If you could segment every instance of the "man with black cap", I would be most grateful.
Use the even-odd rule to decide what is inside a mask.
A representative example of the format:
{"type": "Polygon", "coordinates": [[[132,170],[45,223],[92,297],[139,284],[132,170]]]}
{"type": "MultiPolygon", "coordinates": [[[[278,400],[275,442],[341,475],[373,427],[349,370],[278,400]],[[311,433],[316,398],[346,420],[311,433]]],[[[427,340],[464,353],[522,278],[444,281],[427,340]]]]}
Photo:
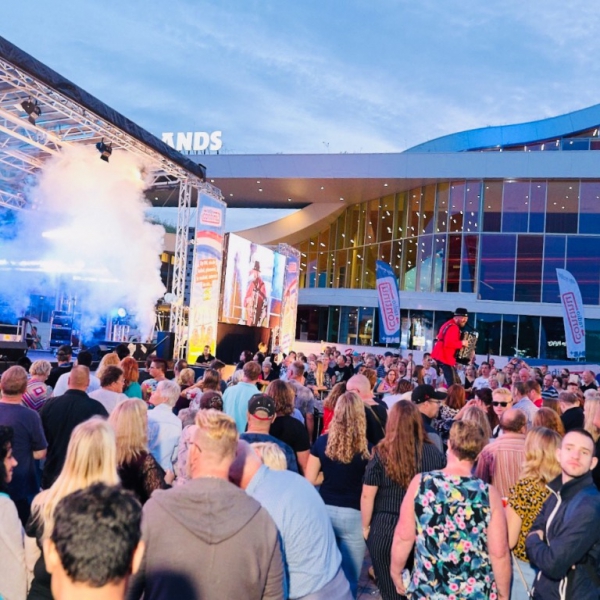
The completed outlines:
{"type": "Polygon", "coordinates": [[[447,394],[443,392],[437,392],[431,385],[418,385],[412,392],[411,398],[413,403],[416,404],[418,409],[421,414],[425,431],[433,444],[442,452],[444,452],[443,444],[441,438],[431,424],[433,420],[438,415],[440,408],[441,401],[446,398],[447,394]]]}
{"type": "Polygon", "coordinates": [[[269,434],[270,427],[276,417],[276,407],[273,398],[267,394],[257,393],[251,397],[248,403],[248,418],[247,431],[240,434],[240,439],[245,441],[251,444],[257,442],[269,442],[277,444],[285,454],[288,470],[298,473],[298,467],[296,457],[294,451],[289,445],[277,438],[269,434]]]}
{"type": "Polygon", "coordinates": [[[469,343],[465,340],[461,340],[461,329],[466,325],[468,318],[468,311],[464,308],[456,308],[453,318],[449,320],[441,326],[431,356],[439,365],[442,369],[445,381],[447,386],[460,382],[455,368],[456,364],[456,352],[469,343]]]}

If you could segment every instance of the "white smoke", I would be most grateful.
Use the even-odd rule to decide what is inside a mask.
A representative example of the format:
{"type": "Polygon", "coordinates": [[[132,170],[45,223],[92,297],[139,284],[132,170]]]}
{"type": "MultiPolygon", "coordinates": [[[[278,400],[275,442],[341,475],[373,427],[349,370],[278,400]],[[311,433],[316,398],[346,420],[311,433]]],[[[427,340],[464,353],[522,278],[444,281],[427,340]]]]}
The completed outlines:
{"type": "Polygon", "coordinates": [[[154,322],[154,306],[165,290],[160,277],[160,253],[163,247],[164,228],[145,221],[145,212],[148,206],[142,190],[147,186],[143,179],[144,166],[134,157],[124,152],[114,151],[108,164],[101,159],[93,146],[75,146],[63,149],[60,154],[47,161],[27,196],[35,209],[19,212],[12,239],[0,241],[0,296],[21,314],[27,309],[31,292],[51,296],[62,290],[77,298],[76,310],[82,314],[84,330],[98,325],[101,318],[120,306],[135,316],[139,328],[144,336],[150,332],[154,322]]]}

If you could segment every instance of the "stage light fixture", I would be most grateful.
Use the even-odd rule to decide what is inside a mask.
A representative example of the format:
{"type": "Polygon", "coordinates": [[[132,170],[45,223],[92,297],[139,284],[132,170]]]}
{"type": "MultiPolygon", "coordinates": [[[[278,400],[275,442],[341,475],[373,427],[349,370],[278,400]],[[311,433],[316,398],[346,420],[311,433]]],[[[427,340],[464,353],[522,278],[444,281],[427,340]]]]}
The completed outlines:
{"type": "Polygon", "coordinates": [[[106,162],[109,162],[109,158],[112,153],[112,144],[105,144],[103,137],[102,140],[96,144],[96,148],[101,154],[100,159],[106,162]]]}
{"type": "Polygon", "coordinates": [[[21,106],[28,116],[28,121],[34,126],[38,117],[41,116],[42,111],[37,101],[33,101],[31,97],[21,103],[21,106]]]}

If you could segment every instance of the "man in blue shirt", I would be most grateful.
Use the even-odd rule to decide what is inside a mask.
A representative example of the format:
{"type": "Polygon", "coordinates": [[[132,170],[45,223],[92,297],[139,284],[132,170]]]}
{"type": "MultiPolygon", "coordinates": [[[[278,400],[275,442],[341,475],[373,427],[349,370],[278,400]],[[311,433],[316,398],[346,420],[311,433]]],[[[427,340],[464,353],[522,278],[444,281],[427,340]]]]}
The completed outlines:
{"type": "Polygon", "coordinates": [[[259,391],[256,384],[261,373],[261,366],[256,362],[250,361],[244,364],[243,371],[243,377],[240,382],[227,388],[223,396],[223,411],[230,416],[234,418],[239,433],[246,431],[248,403],[251,397],[259,391]]]}
{"type": "Polygon", "coordinates": [[[282,539],[284,561],[288,577],[286,598],[293,600],[352,600],[348,582],[341,568],[341,555],[336,544],[335,535],[324,503],[315,488],[304,478],[289,471],[274,471],[265,466],[247,443],[241,440],[238,445],[238,453],[230,472],[230,479],[260,503],[274,520],[282,539]]]}

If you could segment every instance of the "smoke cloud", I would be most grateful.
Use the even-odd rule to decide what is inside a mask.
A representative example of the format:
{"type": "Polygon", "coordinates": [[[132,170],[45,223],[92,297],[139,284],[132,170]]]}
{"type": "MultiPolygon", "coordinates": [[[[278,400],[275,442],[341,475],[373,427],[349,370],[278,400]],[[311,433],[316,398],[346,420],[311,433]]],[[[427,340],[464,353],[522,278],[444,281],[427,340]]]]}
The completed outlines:
{"type": "Polygon", "coordinates": [[[109,163],[100,160],[96,149],[90,146],[67,147],[58,155],[48,160],[27,193],[34,210],[18,211],[13,227],[0,229],[0,297],[18,314],[24,314],[28,307],[30,293],[53,296],[63,291],[76,299],[76,312],[81,313],[83,333],[98,325],[102,317],[121,306],[135,316],[138,326],[144,337],[149,333],[154,322],[154,306],[165,290],[160,277],[160,253],[163,247],[164,228],[145,221],[145,211],[149,206],[142,192],[148,185],[143,179],[144,165],[127,153],[114,150],[109,163]]]}

